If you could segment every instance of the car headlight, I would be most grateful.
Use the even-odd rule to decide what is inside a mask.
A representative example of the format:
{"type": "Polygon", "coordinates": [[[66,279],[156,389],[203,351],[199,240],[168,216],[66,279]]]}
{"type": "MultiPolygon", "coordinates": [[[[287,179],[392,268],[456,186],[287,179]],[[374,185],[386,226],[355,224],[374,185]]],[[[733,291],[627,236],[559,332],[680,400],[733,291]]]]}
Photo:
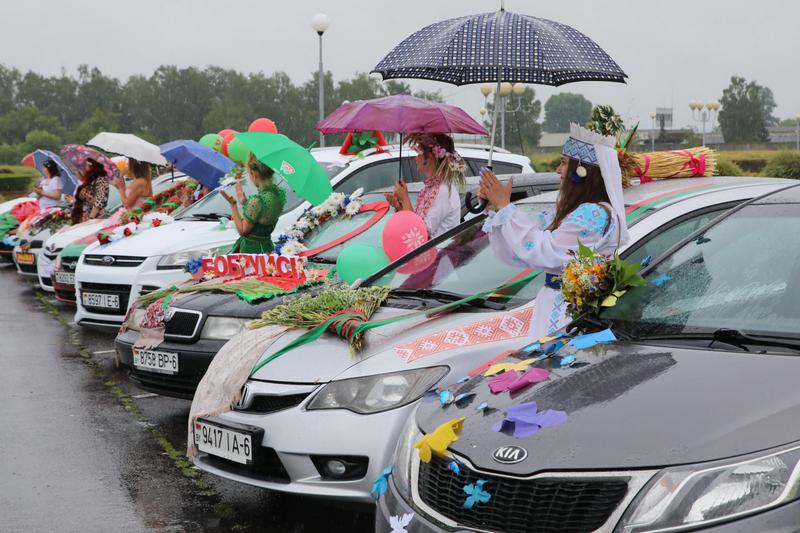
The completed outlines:
{"type": "Polygon", "coordinates": [[[227,317],[218,317],[212,316],[207,318],[202,332],[201,337],[207,339],[228,340],[243,330],[252,319],[243,319],[227,317]]]}
{"type": "Polygon", "coordinates": [[[392,476],[396,488],[406,501],[411,501],[411,474],[412,462],[415,457],[414,448],[414,444],[422,438],[423,434],[419,429],[415,418],[419,408],[417,405],[412,411],[410,415],[406,420],[404,425],[398,437],[398,443],[394,455],[392,476]]]}
{"type": "Polygon", "coordinates": [[[157,270],[183,269],[187,263],[191,260],[203,257],[209,257],[226,253],[230,250],[230,246],[222,246],[222,247],[198,249],[179,252],[162,256],[157,263],[157,270]]]}
{"type": "Polygon", "coordinates": [[[128,323],[128,329],[134,331],[140,331],[140,321],[144,318],[146,310],[145,308],[138,307],[131,316],[128,323]]]}
{"type": "Polygon", "coordinates": [[[618,527],[617,531],[628,533],[652,531],[679,531],[760,511],[798,498],[800,447],[790,449],[738,462],[727,461],[718,463],[669,468],[658,473],[636,498],[618,527]]]}
{"type": "Polygon", "coordinates": [[[441,366],[333,381],[323,386],[307,406],[307,410],[330,409],[346,409],[361,414],[370,414],[397,408],[415,401],[448,373],[448,367],[441,366]]]}

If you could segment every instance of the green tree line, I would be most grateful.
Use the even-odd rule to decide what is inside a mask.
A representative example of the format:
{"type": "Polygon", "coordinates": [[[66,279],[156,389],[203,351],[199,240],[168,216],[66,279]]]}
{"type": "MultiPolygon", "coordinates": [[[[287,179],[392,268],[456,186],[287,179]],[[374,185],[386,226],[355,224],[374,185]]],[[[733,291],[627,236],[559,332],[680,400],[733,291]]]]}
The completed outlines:
{"type": "MultiPolygon", "coordinates": [[[[57,76],[43,76],[34,72],[23,72],[0,64],[0,164],[16,164],[24,155],[37,148],[56,150],[64,143],[84,143],[101,130],[133,133],[157,144],[177,139],[199,139],[203,134],[229,128],[244,131],[253,119],[264,116],[273,120],[281,132],[302,144],[309,145],[319,138],[315,128],[318,118],[318,78],[314,74],[304,83],[297,85],[284,72],[246,74],[214,66],[203,69],[162,65],[149,76],[134,75],[125,80],[108,76],[96,68],[81,65],[74,76],[64,72],[57,76]]],[[[408,84],[396,81],[381,82],[362,73],[335,83],[330,72],[324,75],[326,114],[344,102],[396,94],[413,94],[408,84]]],[[[418,92],[415,96],[441,101],[440,92],[418,92]]]]}

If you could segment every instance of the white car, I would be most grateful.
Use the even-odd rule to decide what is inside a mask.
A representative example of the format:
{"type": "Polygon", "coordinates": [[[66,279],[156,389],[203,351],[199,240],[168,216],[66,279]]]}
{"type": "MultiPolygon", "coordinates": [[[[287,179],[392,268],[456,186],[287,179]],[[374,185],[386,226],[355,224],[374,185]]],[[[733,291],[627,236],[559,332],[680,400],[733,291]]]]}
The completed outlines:
{"type": "MultiPolygon", "coordinates": [[[[433,317],[423,316],[376,329],[366,334],[363,352],[354,360],[345,341],[329,334],[287,353],[263,366],[245,385],[242,399],[236,410],[200,420],[190,437],[201,451],[194,462],[201,470],[237,481],[278,491],[365,502],[370,501],[371,484],[390,463],[400,430],[415,404],[429,389],[449,387],[495,356],[525,344],[533,310],[529,303],[544,282],[541,275],[519,287],[478,300],[433,317]],[[244,440],[255,445],[233,449],[227,444],[244,440]],[[222,439],[204,439],[204,434],[222,435],[222,439]]],[[[526,272],[496,259],[481,228],[483,215],[468,221],[372,276],[367,282],[389,278],[393,292],[372,320],[379,320],[435,307],[471,295],[490,291],[526,272]],[[402,274],[396,270],[434,245],[439,252],[434,263],[420,273],[402,274]]],[[[748,199],[794,184],[789,180],[738,177],[665,180],[631,187],[624,192],[632,241],[622,253],[630,260],[645,264],[724,211],[748,199]]],[[[550,192],[516,202],[521,210],[534,215],[554,202],[557,193],[550,192]]],[[[294,340],[303,331],[288,331],[270,347],[264,358],[294,340]]]]}
{"type": "MultiPolygon", "coordinates": [[[[122,323],[130,303],[144,290],[151,290],[183,282],[190,278],[183,268],[190,258],[226,252],[239,236],[232,223],[225,227],[220,226],[220,218],[230,216],[230,206],[217,189],[196,204],[183,211],[175,223],[152,229],[144,233],[107,244],[92,244],[84,250],[76,268],[77,308],[75,322],[82,325],[117,327],[122,323]]],[[[340,155],[337,148],[312,150],[313,155],[329,173],[334,191],[351,193],[360,188],[367,192],[388,186],[396,181],[402,163],[404,177],[411,182],[422,181],[413,161],[415,153],[404,147],[401,161],[397,151],[358,157],[340,155]]],[[[533,173],[528,157],[501,152],[495,154],[493,167],[500,173],[533,173]]],[[[287,192],[287,203],[277,225],[273,238],[286,226],[295,221],[310,204],[297,198],[284,182],[280,184],[287,192]]],[[[487,164],[488,150],[459,148],[459,152],[469,164],[469,175],[477,175],[481,166],[487,164]]],[[[245,191],[248,196],[256,191],[246,179],[245,191]]],[[[234,183],[230,182],[222,187],[232,188],[234,183]]]]}
{"type": "MultiPolygon", "coordinates": [[[[59,253],[66,246],[76,241],[95,234],[104,228],[119,223],[119,218],[125,209],[119,206],[107,219],[94,219],[72,226],[66,226],[45,240],[42,252],[38,253],[36,257],[37,274],[40,287],[47,292],[55,292],[52,277],[56,259],[59,253]]],[[[184,173],[167,173],[159,176],[152,181],[153,194],[157,194],[184,180],[189,179],[184,173]]]]}

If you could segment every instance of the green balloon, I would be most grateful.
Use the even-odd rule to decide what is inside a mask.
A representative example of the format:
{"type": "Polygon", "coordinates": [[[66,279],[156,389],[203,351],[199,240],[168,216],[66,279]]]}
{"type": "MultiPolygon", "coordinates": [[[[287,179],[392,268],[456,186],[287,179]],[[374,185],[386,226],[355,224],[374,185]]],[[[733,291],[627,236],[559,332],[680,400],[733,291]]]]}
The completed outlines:
{"type": "Polygon", "coordinates": [[[222,146],[223,140],[221,136],[215,133],[209,133],[200,138],[199,143],[213,149],[218,152],[221,150],[222,146]]]}
{"type": "Polygon", "coordinates": [[[240,140],[234,137],[228,144],[228,152],[229,158],[235,162],[242,164],[245,164],[247,160],[249,154],[249,150],[245,144],[240,140]]]}
{"type": "MultiPolygon", "coordinates": [[[[353,244],[343,249],[339,255],[336,262],[337,272],[341,280],[346,283],[351,284],[359,279],[365,279],[382,268],[389,264],[389,259],[381,248],[376,247],[365,244],[353,244]]],[[[391,278],[384,281],[388,283],[391,278]]]]}

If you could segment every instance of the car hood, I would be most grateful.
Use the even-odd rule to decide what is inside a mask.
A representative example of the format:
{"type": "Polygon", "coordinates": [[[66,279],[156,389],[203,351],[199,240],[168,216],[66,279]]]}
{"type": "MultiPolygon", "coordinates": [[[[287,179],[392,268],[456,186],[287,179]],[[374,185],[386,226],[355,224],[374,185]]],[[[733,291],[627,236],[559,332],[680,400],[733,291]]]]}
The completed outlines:
{"type": "Polygon", "coordinates": [[[140,256],[148,257],[168,254],[208,247],[209,248],[231,244],[239,237],[235,229],[220,229],[220,223],[212,221],[176,221],[176,222],[143,231],[139,234],[106,244],[94,243],[84,251],[88,254],[98,254],[140,256]]]}
{"type": "Polygon", "coordinates": [[[95,219],[72,226],[68,226],[60,230],[49,238],[46,244],[47,247],[62,248],[76,241],[84,238],[98,232],[108,225],[108,221],[103,219],[95,219]]]}
{"type": "MultiPolygon", "coordinates": [[[[347,342],[328,332],[317,340],[296,348],[262,367],[253,377],[258,380],[300,383],[317,383],[340,379],[364,376],[442,364],[456,353],[466,362],[476,360],[474,350],[491,350],[491,344],[471,349],[455,350],[406,362],[395,350],[395,346],[444,330],[454,330],[476,321],[488,319],[501,313],[476,313],[455,312],[435,318],[416,317],[371,330],[366,333],[362,350],[355,356],[351,354],[347,342]]],[[[275,352],[306,331],[288,331],[272,345],[263,358],[275,352]]],[[[386,319],[413,312],[413,310],[382,307],[373,315],[372,320],[386,319]]]]}
{"type": "MultiPolygon", "coordinates": [[[[471,379],[455,393],[474,392],[478,395],[466,406],[451,405],[443,410],[437,401],[424,401],[416,417],[423,431],[429,433],[446,420],[467,416],[458,441],[451,445],[452,450],[465,457],[478,468],[517,475],[527,475],[546,470],[568,470],[648,468],[707,461],[755,452],[799,440],[800,397],[797,393],[796,375],[800,369],[798,357],[620,343],[608,346],[599,346],[575,353],[577,362],[590,364],[583,366],[552,369],[548,381],[531,386],[512,397],[507,392],[496,395],[490,393],[486,378],[471,379]],[[520,439],[493,431],[491,426],[504,419],[504,407],[535,401],[539,410],[552,409],[566,411],[568,418],[563,424],[542,429],[532,436],[520,439]],[[507,445],[521,446],[528,451],[527,459],[515,465],[502,465],[491,459],[492,451],[507,445]],[[475,407],[487,401],[491,410],[482,415],[475,407]]],[[[524,353],[512,357],[525,358],[524,353]]]]}

